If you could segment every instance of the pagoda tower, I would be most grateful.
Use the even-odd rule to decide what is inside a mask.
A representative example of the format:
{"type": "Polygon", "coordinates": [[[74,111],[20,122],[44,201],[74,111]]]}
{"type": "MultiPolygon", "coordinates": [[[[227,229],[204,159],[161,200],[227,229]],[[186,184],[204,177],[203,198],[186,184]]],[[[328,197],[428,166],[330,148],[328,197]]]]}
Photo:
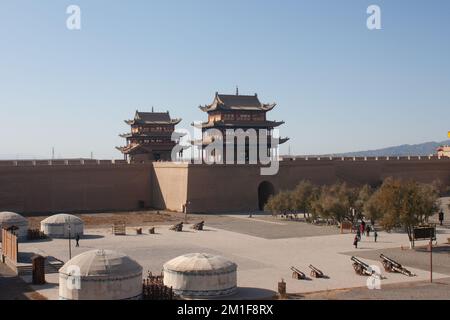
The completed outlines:
{"type": "MultiPolygon", "coordinates": [[[[200,124],[194,123],[192,125],[201,129],[203,138],[201,142],[192,142],[198,146],[201,145],[201,149],[203,160],[207,156],[204,151],[207,146],[218,139],[223,139],[223,154],[217,158],[213,153],[214,160],[224,164],[226,157],[227,144],[233,144],[234,150],[234,163],[237,163],[238,155],[238,149],[246,153],[240,155],[240,159],[244,159],[245,163],[249,163],[250,152],[256,151],[257,156],[259,161],[259,149],[262,145],[259,134],[257,142],[252,144],[249,139],[245,139],[244,145],[234,138],[229,139],[227,129],[248,131],[250,129],[254,129],[257,133],[264,132],[266,135],[267,144],[264,145],[266,157],[275,157],[273,150],[276,146],[271,145],[271,139],[275,128],[285,123],[282,121],[273,121],[267,120],[267,113],[275,108],[276,103],[268,104],[261,103],[257,94],[251,95],[240,95],[236,88],[236,95],[219,94],[217,91],[211,104],[198,107],[204,112],[208,113],[208,121],[200,124]],[[215,133],[221,133],[221,137],[212,134],[204,133],[210,129],[216,129],[215,133]]],[[[277,144],[282,144],[289,140],[289,138],[279,138],[277,144]]]]}
{"type": "Polygon", "coordinates": [[[174,136],[176,140],[172,141],[172,134],[174,133],[176,125],[181,122],[181,119],[172,119],[168,112],[153,112],[153,108],[151,112],[142,112],[136,111],[134,119],[130,120],[125,120],[125,123],[131,126],[131,132],[119,136],[126,139],[126,146],[116,148],[124,154],[124,158],[132,162],[171,161],[171,153],[173,149],[183,135],[175,133],[174,136]]]}

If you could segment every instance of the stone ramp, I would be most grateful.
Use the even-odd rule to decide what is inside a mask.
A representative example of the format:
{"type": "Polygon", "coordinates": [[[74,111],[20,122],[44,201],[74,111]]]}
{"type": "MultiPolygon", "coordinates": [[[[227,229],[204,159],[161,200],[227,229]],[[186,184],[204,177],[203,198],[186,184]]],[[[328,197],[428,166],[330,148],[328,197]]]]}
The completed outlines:
{"type": "MultiPolygon", "coordinates": [[[[31,261],[32,256],[36,254],[35,252],[19,252],[18,261],[15,267],[16,274],[20,276],[25,276],[32,275],[32,259],[31,261]]],[[[46,258],[45,265],[45,270],[46,274],[58,273],[58,271],[64,264],[64,262],[52,256],[48,256],[44,255],[40,252],[38,253],[42,255],[46,258]]]]}

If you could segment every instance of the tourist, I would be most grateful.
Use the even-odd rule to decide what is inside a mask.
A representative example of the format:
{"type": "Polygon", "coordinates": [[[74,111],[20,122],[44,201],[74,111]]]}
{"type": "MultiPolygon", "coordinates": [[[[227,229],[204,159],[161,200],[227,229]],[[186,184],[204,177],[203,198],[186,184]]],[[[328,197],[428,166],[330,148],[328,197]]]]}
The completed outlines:
{"type": "Polygon", "coordinates": [[[367,225],[366,228],[366,236],[369,237],[370,237],[370,233],[371,229],[370,225],[367,225]]]}
{"type": "Polygon", "coordinates": [[[79,234],[77,234],[75,239],[76,241],[76,247],[79,247],[79,242],[80,238],[79,234]]]}
{"type": "Polygon", "coordinates": [[[366,223],[362,220],[361,224],[360,225],[360,230],[361,234],[364,234],[365,232],[366,223]]]}
{"type": "Polygon", "coordinates": [[[355,246],[355,249],[359,248],[358,247],[358,243],[359,239],[357,234],[354,239],[353,245],[355,246]]]}
{"type": "Polygon", "coordinates": [[[359,230],[357,230],[356,238],[357,238],[359,242],[361,239],[361,231],[359,230]]]}
{"type": "Polygon", "coordinates": [[[377,241],[378,234],[376,230],[374,230],[374,239],[376,243],[377,241]]]}
{"type": "Polygon", "coordinates": [[[444,216],[444,212],[441,210],[439,213],[439,218],[440,226],[444,225],[443,224],[444,216]]]}

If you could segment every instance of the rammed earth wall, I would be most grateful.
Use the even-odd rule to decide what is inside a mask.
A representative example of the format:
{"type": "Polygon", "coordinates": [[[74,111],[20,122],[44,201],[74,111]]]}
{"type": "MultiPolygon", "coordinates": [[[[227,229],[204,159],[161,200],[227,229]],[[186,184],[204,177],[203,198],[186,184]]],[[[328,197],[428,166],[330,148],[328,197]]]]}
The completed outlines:
{"type": "Polygon", "coordinates": [[[257,210],[259,206],[259,196],[258,189],[262,182],[269,182],[275,191],[294,188],[299,181],[307,179],[317,184],[329,184],[339,181],[345,181],[353,185],[369,184],[377,185],[385,178],[390,176],[428,182],[438,179],[450,186],[450,159],[431,157],[402,158],[303,158],[281,161],[278,174],[271,176],[260,176],[260,167],[252,165],[201,165],[161,162],[150,164],[131,164],[121,161],[113,162],[109,161],[33,162],[0,161],[0,211],[6,210],[21,213],[77,212],[135,210],[143,206],[182,211],[185,204],[188,212],[225,212],[257,210]]]}

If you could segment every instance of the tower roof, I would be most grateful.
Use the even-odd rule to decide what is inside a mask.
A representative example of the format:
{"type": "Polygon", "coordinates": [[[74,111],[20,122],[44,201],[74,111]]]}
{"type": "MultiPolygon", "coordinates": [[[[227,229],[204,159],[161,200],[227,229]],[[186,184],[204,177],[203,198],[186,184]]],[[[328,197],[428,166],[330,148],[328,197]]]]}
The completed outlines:
{"type": "Polygon", "coordinates": [[[253,95],[238,95],[240,94],[232,95],[220,94],[216,92],[214,100],[210,105],[200,106],[200,109],[205,112],[208,112],[216,110],[231,110],[254,111],[269,111],[273,109],[276,105],[275,103],[271,104],[264,104],[259,101],[257,94],[253,95]]]}
{"type": "Polygon", "coordinates": [[[135,116],[133,120],[126,120],[125,122],[130,125],[137,124],[177,124],[182,121],[180,120],[182,119],[171,119],[169,112],[142,112],[136,111],[135,116]]]}

